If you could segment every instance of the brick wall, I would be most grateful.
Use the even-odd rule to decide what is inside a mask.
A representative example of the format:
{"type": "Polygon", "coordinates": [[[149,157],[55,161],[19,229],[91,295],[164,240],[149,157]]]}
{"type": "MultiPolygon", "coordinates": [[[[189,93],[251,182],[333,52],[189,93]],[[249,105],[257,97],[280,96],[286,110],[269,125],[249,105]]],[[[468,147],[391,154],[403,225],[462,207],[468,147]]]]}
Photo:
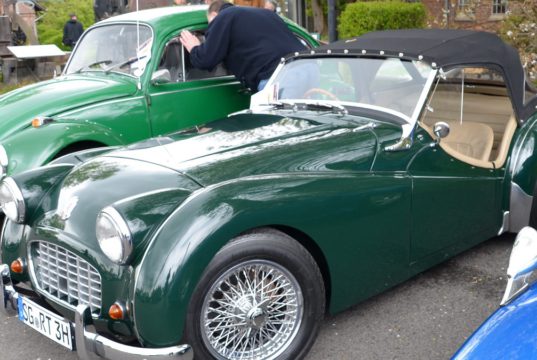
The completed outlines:
{"type": "MultiPolygon", "coordinates": [[[[504,15],[492,14],[493,0],[466,0],[473,5],[468,6],[473,10],[472,16],[458,11],[458,0],[448,0],[450,4],[449,20],[449,24],[446,24],[444,13],[446,5],[446,0],[421,0],[427,9],[429,25],[434,28],[455,28],[481,30],[495,32],[500,28],[504,15]]],[[[516,2],[508,2],[507,10],[511,6],[517,6],[516,2]]],[[[532,1],[537,7],[537,0],[532,1]]]]}

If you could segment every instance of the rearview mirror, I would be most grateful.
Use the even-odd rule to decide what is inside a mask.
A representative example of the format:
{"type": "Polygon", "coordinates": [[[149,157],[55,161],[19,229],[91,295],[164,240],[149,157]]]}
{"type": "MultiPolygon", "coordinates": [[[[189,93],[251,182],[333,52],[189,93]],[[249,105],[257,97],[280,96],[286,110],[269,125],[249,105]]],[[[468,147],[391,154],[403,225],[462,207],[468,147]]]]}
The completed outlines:
{"type": "Polygon", "coordinates": [[[437,143],[441,141],[439,140],[448,136],[450,132],[450,128],[448,123],[441,121],[436,123],[435,124],[433,128],[433,132],[436,137],[436,139],[437,143]]]}

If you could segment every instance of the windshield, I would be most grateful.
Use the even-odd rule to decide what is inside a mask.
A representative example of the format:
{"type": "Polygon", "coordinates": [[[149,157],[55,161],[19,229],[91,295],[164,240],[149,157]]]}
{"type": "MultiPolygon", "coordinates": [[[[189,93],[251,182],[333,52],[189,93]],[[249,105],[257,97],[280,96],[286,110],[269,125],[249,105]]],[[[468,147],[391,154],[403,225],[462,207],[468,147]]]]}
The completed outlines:
{"type": "Polygon", "coordinates": [[[139,32],[135,24],[116,24],[118,25],[101,26],[88,31],[81,40],[72,55],[65,74],[89,71],[110,71],[119,72],[138,77],[142,75],[150,58],[152,42],[152,32],[150,28],[146,26],[139,26],[139,32]],[[136,46],[139,42],[140,46],[136,46]]]}
{"type": "Polygon", "coordinates": [[[322,100],[330,103],[343,105],[347,107],[359,107],[389,112],[409,121],[412,116],[426,85],[427,80],[432,71],[431,67],[423,62],[405,60],[397,58],[377,58],[327,57],[311,59],[297,59],[286,64],[271,83],[274,94],[274,100],[291,100],[295,101],[306,100],[322,100]]]}

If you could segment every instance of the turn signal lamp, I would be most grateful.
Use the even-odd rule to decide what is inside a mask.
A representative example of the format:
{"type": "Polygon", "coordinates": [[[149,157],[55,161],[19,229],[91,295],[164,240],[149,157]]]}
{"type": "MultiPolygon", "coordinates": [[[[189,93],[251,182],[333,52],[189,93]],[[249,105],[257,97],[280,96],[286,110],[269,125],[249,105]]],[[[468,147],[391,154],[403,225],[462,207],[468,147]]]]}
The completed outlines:
{"type": "Polygon", "coordinates": [[[11,271],[18,274],[22,274],[24,271],[24,265],[21,259],[17,259],[12,262],[10,267],[11,271]]]}
{"type": "Polygon", "coordinates": [[[109,312],[108,313],[111,319],[116,320],[120,320],[124,319],[125,312],[123,306],[116,302],[109,308],[109,312]]]}
{"type": "Polygon", "coordinates": [[[37,128],[42,126],[46,124],[51,122],[52,120],[51,118],[41,117],[35,117],[31,122],[32,127],[37,128]]]}

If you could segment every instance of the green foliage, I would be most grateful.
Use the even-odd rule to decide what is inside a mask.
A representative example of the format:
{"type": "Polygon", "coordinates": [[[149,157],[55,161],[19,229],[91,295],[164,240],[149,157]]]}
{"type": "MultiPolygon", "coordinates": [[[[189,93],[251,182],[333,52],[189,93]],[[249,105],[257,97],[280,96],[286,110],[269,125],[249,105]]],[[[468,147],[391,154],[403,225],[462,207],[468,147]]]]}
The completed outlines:
{"type": "Polygon", "coordinates": [[[426,25],[426,12],[423,3],[409,3],[397,1],[375,2],[359,2],[348,4],[340,16],[338,29],[339,33],[339,38],[348,38],[361,35],[367,32],[376,30],[397,29],[422,28],[426,25]]]}
{"type": "Polygon", "coordinates": [[[33,82],[28,81],[24,81],[18,84],[4,84],[1,80],[0,82],[0,95],[2,95],[11,91],[30,84],[33,82]]]}
{"type": "Polygon", "coordinates": [[[499,32],[502,38],[513,46],[518,49],[521,57],[522,63],[526,70],[530,79],[537,84],[537,9],[534,0],[512,0],[509,4],[509,11],[506,18],[503,22],[499,32]]]}
{"type": "Polygon", "coordinates": [[[65,50],[70,50],[62,44],[63,30],[64,25],[69,19],[69,13],[75,13],[85,29],[94,23],[93,0],[43,0],[39,2],[48,10],[38,22],[37,28],[39,40],[41,44],[55,44],[59,47],[65,50]]]}

